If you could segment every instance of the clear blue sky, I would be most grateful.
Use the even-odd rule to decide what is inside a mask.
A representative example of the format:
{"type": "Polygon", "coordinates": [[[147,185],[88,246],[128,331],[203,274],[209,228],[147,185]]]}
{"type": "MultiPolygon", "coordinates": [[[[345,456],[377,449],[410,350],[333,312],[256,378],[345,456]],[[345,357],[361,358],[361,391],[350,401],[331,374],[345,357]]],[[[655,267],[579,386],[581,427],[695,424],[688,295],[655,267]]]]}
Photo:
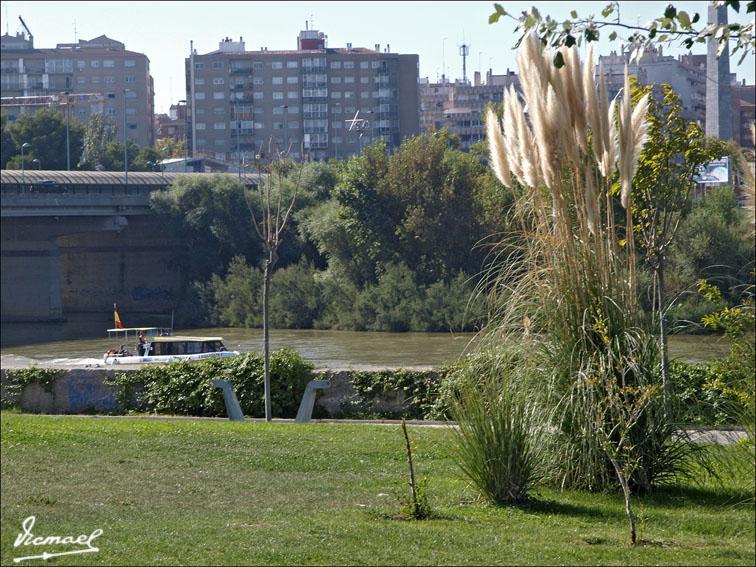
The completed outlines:
{"type": "MultiPolygon", "coordinates": [[[[19,14],[23,17],[34,36],[35,46],[44,48],[104,34],[125,44],[127,49],[145,53],[149,58],[156,91],[155,102],[157,112],[167,112],[169,105],[184,96],[184,58],[189,54],[189,43],[192,39],[199,54],[215,50],[223,37],[244,38],[248,50],[258,50],[262,45],[272,49],[295,49],[297,33],[311,17],[315,27],[326,34],[330,47],[343,47],[347,42],[365,47],[390,44],[392,52],[419,54],[421,76],[436,80],[444,68],[451,78],[461,77],[462,67],[458,46],[463,40],[469,43],[468,74],[479,69],[484,73],[490,66],[496,74],[515,67],[513,22],[506,19],[490,26],[487,19],[493,10],[493,1],[459,1],[453,2],[381,2],[373,1],[329,2],[208,2],[114,2],[61,2],[1,1],[2,33],[20,31],[19,14]]],[[[559,18],[567,17],[572,8],[581,14],[598,13],[608,2],[501,2],[508,11],[516,13],[535,4],[541,12],[559,18]]],[[[668,2],[620,2],[623,23],[646,22],[661,15],[668,2]]],[[[748,57],[739,68],[731,58],[731,69],[750,84],[754,84],[754,57],[748,57]]],[[[707,2],[673,2],[679,8],[706,18],[707,2]]],[[[620,46],[602,39],[599,48],[602,54],[620,46]]],[[[695,52],[704,53],[704,47],[698,45],[695,52]]],[[[747,21],[745,14],[741,14],[738,21],[747,21]]]]}

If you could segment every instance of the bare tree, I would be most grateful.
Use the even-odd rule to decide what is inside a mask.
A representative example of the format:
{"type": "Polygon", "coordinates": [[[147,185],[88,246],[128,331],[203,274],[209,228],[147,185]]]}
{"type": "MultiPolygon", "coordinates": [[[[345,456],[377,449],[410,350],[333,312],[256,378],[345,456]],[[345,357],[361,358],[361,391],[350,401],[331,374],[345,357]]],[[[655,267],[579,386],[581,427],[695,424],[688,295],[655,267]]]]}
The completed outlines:
{"type": "Polygon", "coordinates": [[[248,197],[246,201],[253,221],[254,228],[264,247],[263,315],[264,355],[264,387],[265,417],[268,422],[272,419],[270,379],[269,299],[272,270],[278,259],[278,251],[283,239],[284,230],[293,212],[301,180],[304,163],[298,165],[289,158],[289,150],[269,152],[271,159],[265,163],[261,145],[260,151],[255,156],[256,169],[261,174],[257,186],[260,210],[256,211],[248,197]],[[286,182],[296,173],[290,195],[286,195],[286,182]]]}

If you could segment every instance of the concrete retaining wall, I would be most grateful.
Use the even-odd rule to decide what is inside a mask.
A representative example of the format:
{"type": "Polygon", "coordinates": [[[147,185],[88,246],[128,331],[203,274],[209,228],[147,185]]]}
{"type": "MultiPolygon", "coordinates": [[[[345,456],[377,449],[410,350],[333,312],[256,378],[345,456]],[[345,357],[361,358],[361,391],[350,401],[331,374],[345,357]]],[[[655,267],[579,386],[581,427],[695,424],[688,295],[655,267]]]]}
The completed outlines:
{"type": "MultiPolygon", "coordinates": [[[[21,394],[20,407],[23,411],[33,413],[68,414],[83,413],[119,413],[115,387],[105,384],[106,379],[127,369],[62,369],[48,391],[39,383],[32,383],[25,386],[21,394]]],[[[337,371],[315,371],[315,378],[331,379],[331,389],[320,391],[314,411],[314,416],[337,418],[342,416],[346,407],[362,399],[352,387],[352,371],[346,370],[337,371]]],[[[400,413],[404,400],[404,392],[386,392],[377,399],[371,400],[374,408],[383,412],[400,413]]],[[[7,388],[8,382],[6,369],[1,369],[0,374],[0,390],[4,400],[8,395],[7,388]]]]}

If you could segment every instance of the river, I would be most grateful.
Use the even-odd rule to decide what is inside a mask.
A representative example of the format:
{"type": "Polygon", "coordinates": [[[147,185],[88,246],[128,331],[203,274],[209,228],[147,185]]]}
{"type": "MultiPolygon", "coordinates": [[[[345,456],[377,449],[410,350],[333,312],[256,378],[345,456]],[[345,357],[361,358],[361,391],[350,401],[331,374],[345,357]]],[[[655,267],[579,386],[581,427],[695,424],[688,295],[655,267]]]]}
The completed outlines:
{"type": "MultiPolygon", "coordinates": [[[[294,348],[318,368],[438,366],[462,354],[474,338],[474,334],[426,333],[398,333],[273,329],[271,333],[271,345],[273,350],[285,347],[294,348]]],[[[56,359],[99,358],[110,348],[117,345],[114,340],[106,338],[104,330],[112,325],[112,318],[86,316],[71,317],[66,323],[3,324],[0,345],[0,364],[4,367],[17,366],[33,359],[44,362],[56,359]]],[[[725,355],[728,349],[728,342],[720,337],[678,335],[670,337],[670,357],[691,360],[704,360],[725,355]]],[[[262,352],[262,329],[206,328],[202,329],[178,330],[174,334],[223,337],[227,349],[243,352],[262,352]]],[[[143,324],[156,325],[160,323],[145,320],[143,324]]]]}

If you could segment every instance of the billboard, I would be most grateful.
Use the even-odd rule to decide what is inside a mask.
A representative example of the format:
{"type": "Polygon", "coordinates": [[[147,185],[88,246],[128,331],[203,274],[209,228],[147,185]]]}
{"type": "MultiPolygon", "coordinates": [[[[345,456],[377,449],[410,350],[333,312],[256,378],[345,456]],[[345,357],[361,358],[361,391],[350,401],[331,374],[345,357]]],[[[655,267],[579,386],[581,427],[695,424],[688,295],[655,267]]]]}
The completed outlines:
{"type": "Polygon", "coordinates": [[[705,165],[700,167],[698,174],[693,176],[693,180],[697,183],[704,184],[725,184],[729,183],[729,157],[725,157],[718,160],[712,161],[705,165]]]}

